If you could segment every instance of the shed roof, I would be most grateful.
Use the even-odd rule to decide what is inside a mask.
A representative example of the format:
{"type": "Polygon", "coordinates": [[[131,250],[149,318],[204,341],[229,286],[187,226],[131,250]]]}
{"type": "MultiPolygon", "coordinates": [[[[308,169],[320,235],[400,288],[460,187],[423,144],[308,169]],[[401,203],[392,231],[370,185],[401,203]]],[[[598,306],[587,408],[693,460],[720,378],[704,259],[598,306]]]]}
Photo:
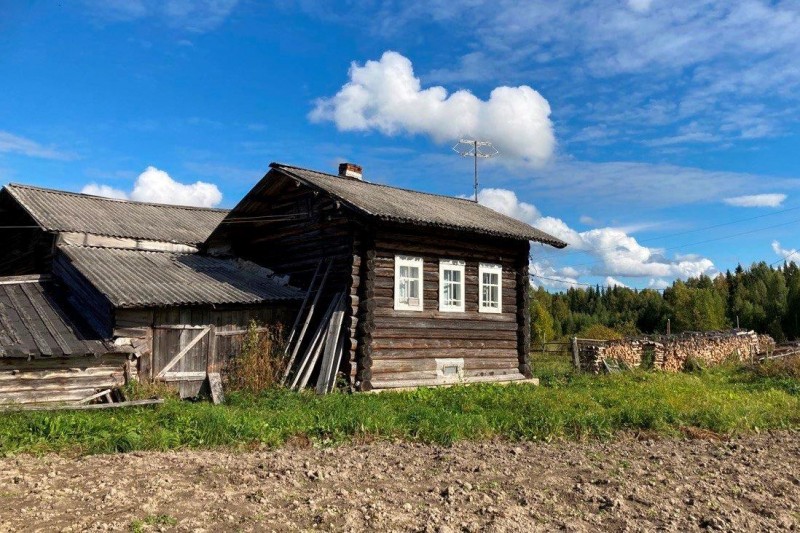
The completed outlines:
{"type": "Polygon", "coordinates": [[[364,214],[388,221],[446,228],[508,238],[540,242],[560,248],[566,247],[566,243],[526,223],[500,213],[470,200],[403,189],[277,163],[271,163],[272,168],[311,187],[325,192],[364,214]]]}
{"type": "Polygon", "coordinates": [[[226,215],[228,210],[202,208],[127,201],[16,184],[10,184],[4,188],[34,219],[45,231],[80,232],[113,237],[141,239],[195,245],[203,243],[226,215]]]}
{"type": "Polygon", "coordinates": [[[74,319],[75,314],[66,311],[63,296],[57,286],[50,282],[4,278],[0,278],[0,357],[35,357],[100,355],[116,351],[115,347],[102,339],[87,326],[74,319]]]}
{"type": "Polygon", "coordinates": [[[238,259],[225,259],[201,255],[121,249],[74,246],[63,246],[59,249],[79,272],[116,307],[157,307],[181,305],[226,304],[256,304],[271,301],[302,299],[303,295],[299,289],[281,283],[272,272],[253,263],[238,259]]]}

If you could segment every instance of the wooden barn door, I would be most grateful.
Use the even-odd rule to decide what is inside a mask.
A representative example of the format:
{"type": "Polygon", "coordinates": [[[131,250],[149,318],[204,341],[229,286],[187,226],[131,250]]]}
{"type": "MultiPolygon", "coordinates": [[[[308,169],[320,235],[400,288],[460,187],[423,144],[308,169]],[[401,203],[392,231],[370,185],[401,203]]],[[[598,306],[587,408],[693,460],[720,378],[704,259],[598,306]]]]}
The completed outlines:
{"type": "Polygon", "coordinates": [[[216,333],[214,324],[202,325],[184,324],[155,324],[153,336],[153,371],[156,379],[170,383],[177,383],[182,398],[197,396],[200,392],[210,367],[215,366],[216,354],[216,333]]]}

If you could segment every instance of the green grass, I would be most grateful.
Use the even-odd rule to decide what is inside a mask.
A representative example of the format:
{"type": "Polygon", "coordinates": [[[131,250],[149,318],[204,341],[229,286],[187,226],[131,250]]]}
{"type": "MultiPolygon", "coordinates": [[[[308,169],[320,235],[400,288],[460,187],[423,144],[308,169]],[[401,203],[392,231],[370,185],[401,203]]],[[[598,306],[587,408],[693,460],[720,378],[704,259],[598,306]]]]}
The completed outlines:
{"type": "Polygon", "coordinates": [[[130,525],[128,530],[132,533],[142,533],[148,530],[150,526],[174,526],[178,523],[177,519],[168,515],[149,515],[141,520],[134,520],[130,525]]]}
{"type": "Polygon", "coordinates": [[[646,430],[668,435],[678,435],[684,425],[728,435],[780,428],[800,428],[800,379],[757,375],[745,370],[727,367],[691,374],[673,374],[640,371],[603,376],[551,374],[540,387],[529,385],[481,385],[377,394],[335,394],[323,397],[274,389],[261,395],[229,394],[229,403],[223,406],[169,400],[159,408],[136,408],[97,412],[73,411],[8,413],[0,415],[0,454],[58,452],[87,454],[137,450],[158,450],[216,447],[278,446],[297,438],[321,444],[335,444],[352,440],[397,439],[448,444],[461,440],[499,437],[517,440],[608,438],[623,430],[646,430]]]}

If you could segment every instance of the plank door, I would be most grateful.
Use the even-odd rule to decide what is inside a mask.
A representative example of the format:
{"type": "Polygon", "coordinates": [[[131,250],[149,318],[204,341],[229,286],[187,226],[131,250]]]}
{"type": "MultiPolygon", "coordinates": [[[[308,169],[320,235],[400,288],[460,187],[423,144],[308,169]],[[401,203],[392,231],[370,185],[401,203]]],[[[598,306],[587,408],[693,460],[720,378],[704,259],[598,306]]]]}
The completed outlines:
{"type": "Polygon", "coordinates": [[[190,316],[170,317],[180,324],[158,324],[154,326],[153,341],[153,373],[156,379],[177,385],[182,398],[198,396],[204,383],[209,366],[215,359],[215,327],[211,324],[198,324],[190,316]]]}

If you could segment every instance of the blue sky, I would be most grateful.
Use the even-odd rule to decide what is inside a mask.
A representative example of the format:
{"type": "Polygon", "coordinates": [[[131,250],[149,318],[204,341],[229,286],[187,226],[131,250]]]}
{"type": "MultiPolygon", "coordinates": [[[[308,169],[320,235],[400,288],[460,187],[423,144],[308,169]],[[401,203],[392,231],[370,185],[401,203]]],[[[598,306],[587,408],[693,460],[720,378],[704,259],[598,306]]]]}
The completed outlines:
{"type": "Polygon", "coordinates": [[[471,161],[460,158],[450,148],[461,135],[492,139],[502,155],[481,165],[481,201],[565,239],[572,245],[563,251],[533,247],[533,267],[543,285],[556,289],[575,283],[619,283],[634,287],[660,287],[678,277],[716,272],[758,260],[779,261],[798,247],[800,164],[800,6],[797,2],[628,0],[587,2],[424,1],[327,3],[284,0],[279,2],[145,0],[122,2],[3,2],[0,37],[0,180],[158,201],[231,206],[277,161],[331,171],[344,159],[363,165],[366,179],[448,195],[471,195],[471,161]]]}

